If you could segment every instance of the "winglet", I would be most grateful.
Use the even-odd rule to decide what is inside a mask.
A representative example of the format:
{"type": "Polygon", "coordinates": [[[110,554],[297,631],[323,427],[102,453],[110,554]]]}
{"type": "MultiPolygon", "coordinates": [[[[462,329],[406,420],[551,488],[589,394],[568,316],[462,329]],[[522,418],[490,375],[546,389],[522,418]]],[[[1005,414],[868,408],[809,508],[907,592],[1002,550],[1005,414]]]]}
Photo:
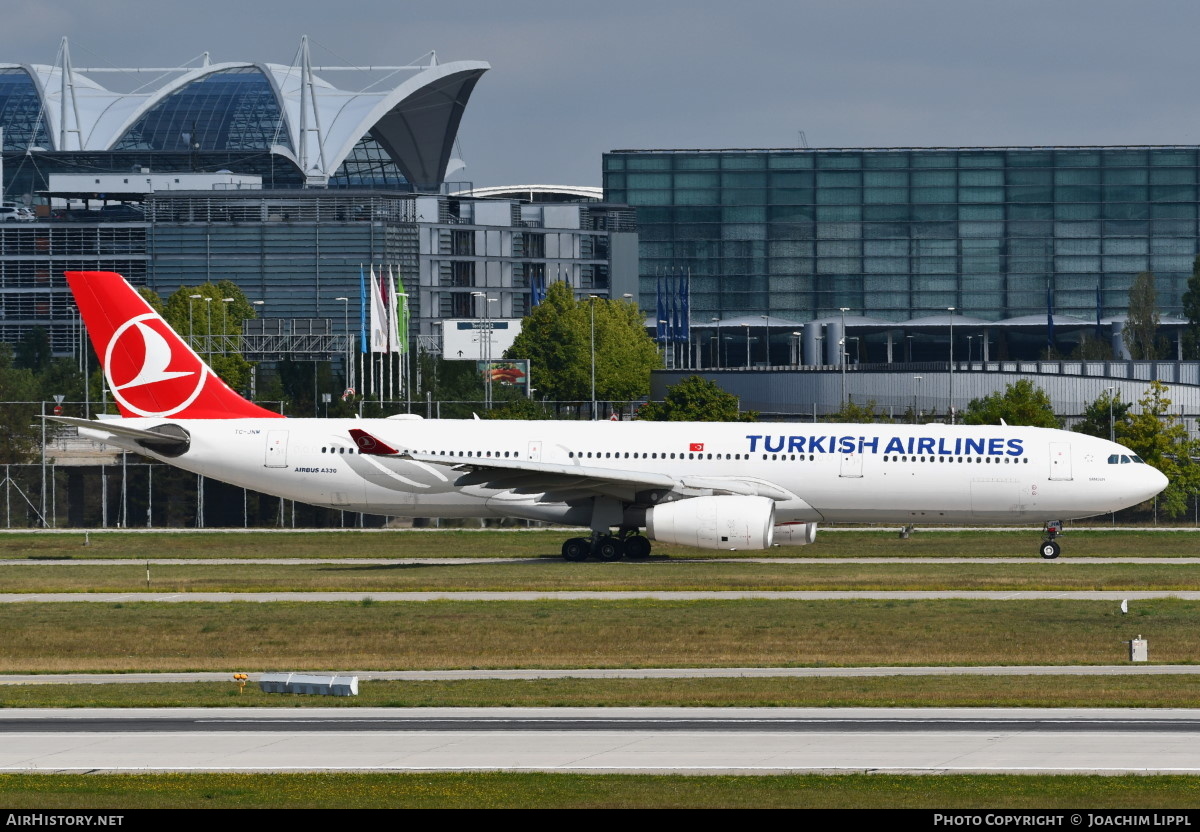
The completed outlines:
{"type": "Polygon", "coordinates": [[[381,441],[362,429],[352,427],[349,432],[360,453],[365,455],[390,456],[399,454],[398,450],[381,441]]]}

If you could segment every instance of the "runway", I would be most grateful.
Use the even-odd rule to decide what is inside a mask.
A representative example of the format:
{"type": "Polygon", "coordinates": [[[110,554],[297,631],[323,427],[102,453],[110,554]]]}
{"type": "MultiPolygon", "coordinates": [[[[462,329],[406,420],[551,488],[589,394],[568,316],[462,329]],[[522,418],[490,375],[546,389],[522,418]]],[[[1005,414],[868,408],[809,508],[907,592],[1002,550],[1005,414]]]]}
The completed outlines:
{"type": "Polygon", "coordinates": [[[438,770],[530,770],[596,772],[798,772],[807,771],[1129,773],[1200,773],[1200,710],[1072,709],[521,708],[319,709],[100,709],[5,711],[0,717],[0,771],[78,772],[91,771],[438,770]]]}
{"type": "Polygon", "coordinates": [[[289,602],[360,602],[369,599],[373,602],[487,601],[617,601],[640,600],[690,601],[767,600],[925,600],[966,599],[996,601],[1027,600],[1119,601],[1170,598],[1200,601],[1200,590],[1081,590],[1077,591],[995,590],[916,590],[912,591],[844,590],[815,590],[613,591],[415,591],[207,592],[166,593],[158,592],[92,593],[0,593],[0,603],[84,603],[289,602]]]}
{"type": "MultiPolygon", "coordinates": [[[[443,566],[517,564],[544,564],[550,567],[573,568],[557,556],[503,558],[444,557],[376,558],[193,558],[16,558],[0,559],[0,567],[25,566],[139,566],[144,564],[157,565],[359,565],[382,566],[443,566]]],[[[825,558],[772,557],[722,558],[653,558],[642,561],[627,561],[611,564],[594,564],[622,568],[643,568],[650,566],[723,563],[730,564],[856,565],[873,564],[887,565],[906,564],[932,565],[943,564],[1020,564],[1034,566],[1047,566],[1047,562],[1035,557],[915,557],[847,557],[825,558]]],[[[1116,564],[1151,565],[1200,565],[1200,557],[1153,557],[1115,556],[1111,557],[1066,557],[1053,562],[1053,566],[1116,564]]]]}
{"type": "MultiPolygon", "coordinates": [[[[578,679],[786,678],[930,676],[1109,676],[1200,675],[1200,665],[1127,664],[1122,665],[942,666],[795,667],[687,668],[463,669],[455,670],[361,671],[345,670],[305,671],[358,677],[360,681],[416,681],[578,679]]],[[[0,674],[0,685],[99,684],[121,684],[230,682],[230,672],[193,672],[81,673],[42,674],[0,674]]],[[[250,684],[256,684],[261,674],[250,672],[250,684]]]]}

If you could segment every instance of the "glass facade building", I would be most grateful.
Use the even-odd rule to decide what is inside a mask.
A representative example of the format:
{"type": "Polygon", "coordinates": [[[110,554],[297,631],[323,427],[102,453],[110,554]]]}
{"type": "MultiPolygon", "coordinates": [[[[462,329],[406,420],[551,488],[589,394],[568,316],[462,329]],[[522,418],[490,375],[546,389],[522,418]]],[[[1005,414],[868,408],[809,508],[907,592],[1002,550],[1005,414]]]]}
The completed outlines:
{"type": "Polygon", "coordinates": [[[1048,296],[1056,313],[1095,321],[1098,295],[1103,317],[1126,313],[1130,284],[1140,271],[1154,273],[1161,313],[1177,315],[1198,248],[1198,149],[1194,146],[714,150],[616,150],[604,155],[605,199],[635,206],[639,217],[641,306],[653,309],[657,275],[691,273],[693,321],[763,313],[799,321],[831,316],[844,306],[856,314],[898,322],[955,309],[986,321],[1046,313],[1048,296]]]}

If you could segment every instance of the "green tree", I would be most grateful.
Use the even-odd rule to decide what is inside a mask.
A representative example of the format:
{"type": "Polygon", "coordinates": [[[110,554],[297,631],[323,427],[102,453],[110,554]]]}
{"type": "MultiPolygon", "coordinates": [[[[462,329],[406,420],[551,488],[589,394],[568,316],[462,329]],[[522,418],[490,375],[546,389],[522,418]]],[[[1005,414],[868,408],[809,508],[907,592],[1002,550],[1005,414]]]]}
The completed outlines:
{"type": "Polygon", "coordinates": [[[223,280],[215,284],[205,283],[198,286],[180,286],[163,305],[149,289],[142,292],[152,306],[161,312],[169,325],[188,342],[192,344],[193,348],[226,383],[236,390],[247,392],[252,371],[251,364],[237,351],[242,320],[258,317],[255,308],[233,281],[223,280]]]}
{"type": "Polygon", "coordinates": [[[759,413],[751,411],[739,412],[739,401],[737,397],[722,390],[715,382],[693,375],[669,387],[662,402],[647,402],[636,411],[635,419],[650,421],[702,421],[725,422],[752,422],[757,420],[759,413]]]}
{"type": "Polygon", "coordinates": [[[1184,358],[1191,360],[1200,359],[1200,257],[1196,257],[1193,264],[1193,271],[1187,282],[1187,288],[1182,296],[1183,313],[1189,322],[1182,335],[1184,358]]]}
{"type": "Polygon", "coordinates": [[[972,399],[962,414],[962,423],[967,424],[998,424],[1003,420],[1006,424],[1055,428],[1059,427],[1059,422],[1055,415],[1048,395],[1027,378],[1006,386],[1005,390],[979,399],[972,399]]]}
{"type": "Polygon", "coordinates": [[[876,411],[877,406],[875,400],[870,400],[863,405],[856,404],[852,398],[848,398],[847,402],[837,411],[821,419],[824,422],[849,423],[875,423],[888,419],[885,415],[876,411]]]}
{"type": "Polygon", "coordinates": [[[1159,508],[1169,517],[1177,517],[1186,512],[1188,499],[1200,490],[1200,466],[1192,460],[1200,455],[1200,440],[1189,440],[1187,430],[1181,418],[1168,412],[1172,401],[1165,396],[1169,389],[1163,382],[1152,381],[1145,394],[1139,401],[1140,412],[1133,415],[1126,424],[1118,424],[1116,439],[1129,448],[1142,459],[1162,472],[1170,480],[1168,485],[1158,498],[1159,508]]]}
{"type": "Polygon", "coordinates": [[[14,464],[33,462],[38,456],[41,437],[40,410],[41,397],[36,378],[32,370],[16,366],[11,345],[0,343],[0,390],[4,401],[0,402],[0,419],[5,427],[0,431],[0,464],[14,464]]]}
{"type": "Polygon", "coordinates": [[[1129,412],[1132,405],[1122,401],[1119,393],[1110,394],[1107,390],[1093,401],[1086,405],[1082,421],[1072,428],[1073,431],[1105,439],[1118,435],[1129,423],[1129,412]]]}
{"type": "Polygon", "coordinates": [[[49,367],[52,359],[52,349],[48,331],[43,327],[38,326],[31,329],[22,337],[17,346],[14,358],[14,366],[32,371],[36,374],[43,372],[49,367]]]}
{"type": "Polygon", "coordinates": [[[1160,316],[1158,309],[1154,275],[1150,272],[1140,272],[1135,279],[1129,293],[1128,318],[1123,334],[1124,342],[1134,360],[1153,360],[1160,356],[1162,346],[1158,337],[1158,331],[1160,316]]]}
{"type": "Polygon", "coordinates": [[[520,333],[504,357],[530,359],[533,382],[540,394],[556,401],[583,401],[591,398],[592,334],[592,315],[595,322],[596,397],[598,401],[625,402],[645,396],[649,390],[650,371],[662,366],[662,360],[653,341],[646,333],[642,316],[633,302],[586,298],[577,300],[571,287],[562,281],[550,285],[545,298],[525,319],[520,333]]]}
{"type": "Polygon", "coordinates": [[[555,414],[539,400],[528,398],[522,395],[518,395],[502,401],[495,401],[492,409],[480,413],[481,418],[512,420],[551,420],[556,418],[555,414]]]}

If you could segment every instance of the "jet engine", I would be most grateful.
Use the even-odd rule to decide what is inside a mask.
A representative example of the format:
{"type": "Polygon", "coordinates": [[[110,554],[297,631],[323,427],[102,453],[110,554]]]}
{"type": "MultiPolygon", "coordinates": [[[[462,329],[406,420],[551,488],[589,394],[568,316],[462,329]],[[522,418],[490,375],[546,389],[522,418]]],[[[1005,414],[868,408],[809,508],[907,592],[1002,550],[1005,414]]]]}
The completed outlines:
{"type": "Polygon", "coordinates": [[[817,530],[817,523],[792,522],[774,526],[774,546],[798,546],[811,544],[815,541],[817,530]]]}
{"type": "Polygon", "coordinates": [[[651,539],[708,549],[722,550],[766,549],[772,547],[774,522],[774,501],[769,498],[758,496],[729,495],[696,497],[654,506],[646,511],[646,535],[651,539]]]}

